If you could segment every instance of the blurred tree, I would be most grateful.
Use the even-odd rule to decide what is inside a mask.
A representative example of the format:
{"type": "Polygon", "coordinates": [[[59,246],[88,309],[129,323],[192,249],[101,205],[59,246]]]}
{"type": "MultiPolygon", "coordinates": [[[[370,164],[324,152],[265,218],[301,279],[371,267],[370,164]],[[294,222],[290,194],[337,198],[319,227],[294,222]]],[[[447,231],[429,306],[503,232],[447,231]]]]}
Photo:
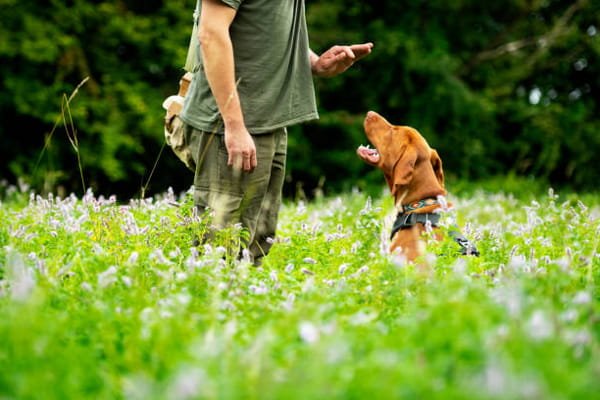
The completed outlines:
{"type": "MultiPolygon", "coordinates": [[[[319,50],[337,42],[357,42],[371,40],[376,44],[373,54],[357,68],[333,82],[318,81],[321,115],[338,128],[337,136],[365,142],[357,122],[349,125],[349,117],[335,118],[341,110],[360,115],[369,109],[377,110],[394,123],[411,125],[419,129],[440,152],[444,160],[447,173],[465,178],[482,178],[510,171],[549,179],[555,184],[594,189],[600,171],[593,166],[593,155],[600,150],[598,109],[600,38],[596,31],[600,25],[600,2],[588,0],[568,1],[533,1],[511,0],[500,2],[462,1],[379,1],[309,1],[309,22],[312,46],[319,50]]],[[[370,168],[358,168],[340,157],[338,167],[348,172],[346,183],[357,182],[370,168]]],[[[324,136],[332,136],[319,123],[309,128],[324,136]]],[[[337,146],[337,139],[330,139],[329,148],[337,146]]]]}
{"type": "MultiPolygon", "coordinates": [[[[90,78],[73,100],[70,108],[79,139],[80,149],[86,183],[101,191],[122,193],[127,196],[139,193],[158,155],[162,141],[162,99],[176,91],[187,49],[194,6],[183,0],[159,1],[90,1],[86,0],[18,1],[3,1],[0,31],[0,116],[2,121],[0,131],[3,141],[0,158],[7,161],[0,167],[3,176],[25,177],[37,186],[53,187],[62,184],[69,190],[81,191],[76,158],[62,128],[56,130],[49,143],[49,148],[43,153],[45,139],[61,110],[62,94],[69,94],[86,77],[90,78]],[[41,164],[35,165],[41,154],[41,164]]],[[[171,177],[164,175],[156,190],[164,190],[168,184],[189,186],[189,176],[171,177]]],[[[180,167],[173,158],[167,158],[173,171],[180,167]]]]}

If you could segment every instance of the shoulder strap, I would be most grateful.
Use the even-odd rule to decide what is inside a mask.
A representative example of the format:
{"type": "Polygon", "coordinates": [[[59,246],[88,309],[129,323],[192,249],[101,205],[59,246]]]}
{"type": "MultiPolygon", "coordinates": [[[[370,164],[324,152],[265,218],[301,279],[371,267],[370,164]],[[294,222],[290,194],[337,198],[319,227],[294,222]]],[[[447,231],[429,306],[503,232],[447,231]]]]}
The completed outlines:
{"type": "Polygon", "coordinates": [[[200,0],[197,0],[196,7],[193,16],[194,23],[190,40],[188,51],[184,68],[188,72],[194,72],[196,67],[197,59],[197,52],[199,43],[198,34],[198,28],[200,12],[200,0]]]}

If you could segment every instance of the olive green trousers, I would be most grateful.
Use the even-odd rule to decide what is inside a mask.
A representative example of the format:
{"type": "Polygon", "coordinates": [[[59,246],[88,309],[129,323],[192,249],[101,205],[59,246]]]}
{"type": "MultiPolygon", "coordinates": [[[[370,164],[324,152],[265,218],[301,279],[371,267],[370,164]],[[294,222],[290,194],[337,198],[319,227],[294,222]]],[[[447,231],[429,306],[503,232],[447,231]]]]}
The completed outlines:
{"type": "Polygon", "coordinates": [[[213,225],[217,229],[240,223],[250,233],[249,250],[256,264],[268,253],[275,236],[284,180],[287,148],[287,131],[284,127],[268,133],[252,135],[255,143],[257,155],[257,167],[250,173],[237,170],[227,165],[228,156],[224,141],[224,135],[219,133],[214,134],[197,130],[185,124],[185,128],[196,166],[194,181],[194,204],[201,211],[208,209],[212,213],[213,225]]]}

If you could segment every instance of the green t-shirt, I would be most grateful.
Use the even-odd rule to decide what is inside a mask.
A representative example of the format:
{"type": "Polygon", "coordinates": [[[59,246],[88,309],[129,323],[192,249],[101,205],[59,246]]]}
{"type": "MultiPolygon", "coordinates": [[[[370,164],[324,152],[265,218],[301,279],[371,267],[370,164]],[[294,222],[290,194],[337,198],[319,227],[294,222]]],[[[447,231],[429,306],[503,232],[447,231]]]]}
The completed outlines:
{"type": "MultiPolygon", "coordinates": [[[[305,14],[304,0],[220,0],[226,4],[238,10],[230,28],[230,33],[233,45],[236,80],[239,80],[238,91],[246,127],[251,134],[265,133],[289,125],[318,118],[313,81],[309,58],[309,48],[305,14]]],[[[189,89],[181,116],[184,121],[197,129],[209,132],[223,132],[222,119],[206,78],[199,50],[199,64],[189,89]]]]}

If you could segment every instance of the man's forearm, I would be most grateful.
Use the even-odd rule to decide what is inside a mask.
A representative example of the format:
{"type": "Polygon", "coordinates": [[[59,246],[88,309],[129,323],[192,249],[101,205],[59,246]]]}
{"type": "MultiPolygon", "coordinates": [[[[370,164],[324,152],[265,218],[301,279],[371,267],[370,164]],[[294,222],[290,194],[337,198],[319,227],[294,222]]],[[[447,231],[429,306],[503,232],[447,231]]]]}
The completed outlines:
{"type": "Polygon", "coordinates": [[[199,26],[200,41],[205,74],[224,122],[224,140],[228,155],[227,163],[235,169],[250,172],[257,166],[256,148],[253,140],[245,125],[235,77],[235,71],[233,47],[229,31],[237,11],[218,0],[203,0],[199,26]]]}
{"type": "Polygon", "coordinates": [[[311,70],[313,73],[313,74],[315,73],[315,69],[314,67],[316,62],[318,61],[319,57],[312,49],[309,49],[309,61],[311,66],[311,70]]]}
{"type": "Polygon", "coordinates": [[[224,121],[225,128],[234,128],[244,125],[243,116],[240,102],[236,85],[234,64],[233,49],[228,30],[223,28],[217,29],[210,27],[201,27],[200,33],[202,54],[205,72],[208,81],[224,121]]]}

